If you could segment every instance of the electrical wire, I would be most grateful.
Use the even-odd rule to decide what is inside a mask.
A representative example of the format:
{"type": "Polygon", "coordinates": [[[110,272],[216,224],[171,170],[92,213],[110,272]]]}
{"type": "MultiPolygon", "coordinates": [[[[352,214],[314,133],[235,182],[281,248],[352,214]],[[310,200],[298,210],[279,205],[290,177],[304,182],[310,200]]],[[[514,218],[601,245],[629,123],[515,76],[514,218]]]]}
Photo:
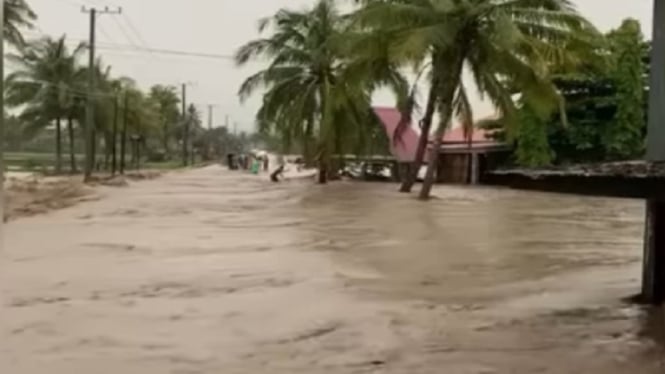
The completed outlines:
{"type": "Polygon", "coordinates": [[[129,26],[130,30],[137,38],[143,47],[148,48],[150,48],[148,44],[142,36],[135,25],[129,17],[130,16],[126,13],[122,13],[121,18],[125,20],[125,23],[129,26]]]}
{"type": "Polygon", "coordinates": [[[117,17],[113,16],[111,17],[113,21],[118,27],[125,38],[130,44],[133,48],[140,48],[138,44],[138,43],[135,42],[134,38],[130,36],[124,25],[120,22],[119,22],[117,17]]]}

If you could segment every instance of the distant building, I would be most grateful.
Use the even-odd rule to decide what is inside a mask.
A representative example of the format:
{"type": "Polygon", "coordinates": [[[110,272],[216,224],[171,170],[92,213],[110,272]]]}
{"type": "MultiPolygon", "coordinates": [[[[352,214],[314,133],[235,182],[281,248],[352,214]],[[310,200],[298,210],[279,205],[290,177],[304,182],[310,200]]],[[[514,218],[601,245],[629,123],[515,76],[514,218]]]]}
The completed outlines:
{"type": "MultiPolygon", "coordinates": [[[[499,162],[505,159],[510,150],[508,146],[492,138],[490,132],[482,129],[475,129],[469,137],[465,136],[463,128],[456,127],[447,131],[444,136],[442,145],[438,152],[439,164],[436,178],[438,182],[450,183],[475,184],[479,182],[484,172],[495,168],[499,162]]],[[[399,139],[394,138],[396,130],[401,118],[399,110],[389,107],[375,107],[374,110],[383,125],[389,139],[391,152],[398,162],[406,164],[414,161],[420,135],[420,130],[412,124],[405,129],[399,139]]],[[[425,163],[428,159],[434,138],[430,137],[426,154],[425,163]]]]}

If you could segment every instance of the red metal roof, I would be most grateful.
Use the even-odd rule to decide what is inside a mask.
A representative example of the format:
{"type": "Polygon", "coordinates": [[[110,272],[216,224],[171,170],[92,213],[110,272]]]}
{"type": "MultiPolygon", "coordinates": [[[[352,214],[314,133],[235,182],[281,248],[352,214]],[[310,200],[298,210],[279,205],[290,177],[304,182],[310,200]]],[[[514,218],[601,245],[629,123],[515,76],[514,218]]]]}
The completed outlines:
{"type": "MultiPolygon", "coordinates": [[[[395,130],[401,119],[401,114],[398,109],[391,107],[373,107],[374,111],[381,121],[390,141],[391,153],[398,161],[405,162],[410,162],[414,160],[420,134],[419,129],[410,124],[399,139],[395,141],[394,136],[395,130]]],[[[464,135],[464,131],[462,127],[458,127],[447,131],[444,135],[442,148],[451,150],[459,148],[459,144],[465,144],[464,150],[470,150],[466,144],[468,140],[464,135]]],[[[485,149],[502,146],[502,144],[491,138],[489,131],[482,129],[474,129],[472,136],[471,150],[478,149],[485,149]]]]}
{"type": "Polygon", "coordinates": [[[389,107],[374,107],[373,109],[375,113],[381,121],[387,134],[390,144],[391,152],[398,161],[405,162],[411,162],[414,160],[420,134],[420,132],[415,129],[412,123],[408,126],[399,139],[395,140],[394,137],[395,131],[401,119],[401,114],[398,109],[389,107]]]}
{"type": "MultiPolygon", "coordinates": [[[[465,143],[469,141],[466,136],[465,138],[464,129],[460,127],[448,130],[444,135],[443,139],[443,143],[465,143]]],[[[474,143],[479,142],[484,143],[489,142],[496,143],[496,141],[490,137],[491,133],[484,129],[474,129],[470,140],[474,143]]]]}

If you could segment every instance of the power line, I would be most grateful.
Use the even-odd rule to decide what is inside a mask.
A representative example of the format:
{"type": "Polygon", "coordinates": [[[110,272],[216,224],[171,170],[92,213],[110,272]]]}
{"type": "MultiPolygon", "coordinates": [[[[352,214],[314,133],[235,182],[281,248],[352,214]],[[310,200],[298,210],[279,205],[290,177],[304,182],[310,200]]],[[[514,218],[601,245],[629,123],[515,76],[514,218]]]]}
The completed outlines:
{"type": "Polygon", "coordinates": [[[138,39],[142,46],[149,49],[149,45],[148,45],[143,37],[129,17],[129,15],[125,13],[126,14],[122,14],[122,17],[125,21],[129,27],[130,29],[138,39]]]}
{"type": "MultiPolygon", "coordinates": [[[[233,60],[234,56],[230,55],[201,52],[186,51],[169,49],[154,48],[142,47],[134,45],[130,45],[117,43],[98,43],[97,48],[107,50],[138,53],[144,52],[147,53],[151,53],[173,55],[191,57],[196,57],[214,59],[233,60]]],[[[86,42],[86,40],[77,38],[69,38],[68,42],[86,42]]]]}
{"type": "Polygon", "coordinates": [[[126,49],[121,46],[113,46],[107,45],[99,48],[104,49],[131,52],[143,52],[152,53],[173,55],[191,57],[196,57],[214,59],[232,60],[235,58],[230,55],[217,54],[185,51],[165,49],[153,48],[147,48],[137,47],[132,50],[126,49]]]}
{"type": "Polygon", "coordinates": [[[107,31],[103,24],[104,23],[98,22],[98,26],[101,33],[106,39],[113,43],[115,43],[115,40],[110,35],[107,31]]]}
{"type": "Polygon", "coordinates": [[[125,38],[131,45],[134,48],[139,48],[139,46],[138,45],[130,35],[122,23],[118,21],[117,17],[112,17],[112,18],[114,22],[118,27],[125,38]]]}

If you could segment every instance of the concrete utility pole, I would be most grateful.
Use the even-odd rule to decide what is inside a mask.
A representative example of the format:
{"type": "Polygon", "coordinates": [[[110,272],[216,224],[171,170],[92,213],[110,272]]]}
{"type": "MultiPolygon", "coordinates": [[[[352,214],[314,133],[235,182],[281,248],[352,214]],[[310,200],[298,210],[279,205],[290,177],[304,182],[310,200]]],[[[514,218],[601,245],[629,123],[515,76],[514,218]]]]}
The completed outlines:
{"type": "Polygon", "coordinates": [[[120,174],[124,174],[125,168],[126,151],[127,135],[127,131],[129,111],[129,96],[127,91],[125,89],[125,100],[123,122],[123,126],[121,135],[120,154],[120,174]]]}
{"type": "Polygon", "coordinates": [[[186,106],[187,94],[186,92],[187,84],[183,82],[182,87],[182,108],[183,126],[182,151],[182,156],[183,166],[188,166],[188,148],[187,144],[188,142],[189,122],[187,112],[187,104],[186,106]]]}
{"type": "Polygon", "coordinates": [[[210,104],[208,106],[208,128],[210,131],[213,127],[213,116],[214,112],[213,112],[216,105],[210,104]]]}
{"type": "Polygon", "coordinates": [[[94,7],[89,7],[84,6],[81,11],[90,15],[89,53],[88,90],[86,108],[86,124],[84,132],[85,134],[85,151],[86,155],[84,169],[84,180],[89,181],[94,167],[93,150],[95,134],[94,123],[94,102],[95,78],[95,55],[96,33],[96,21],[97,15],[108,14],[121,14],[123,9],[119,8],[112,10],[107,7],[100,10],[94,7]]]}
{"type": "Polygon", "coordinates": [[[112,174],[115,175],[117,171],[118,164],[117,163],[117,147],[118,127],[119,105],[119,101],[118,92],[115,93],[114,100],[114,114],[112,136],[112,174]]]}
{"type": "Polygon", "coordinates": [[[183,166],[187,166],[189,158],[188,154],[189,132],[189,120],[187,110],[187,86],[191,86],[195,85],[195,82],[186,82],[181,84],[182,96],[182,112],[183,128],[182,151],[182,156],[183,166]]]}
{"type": "MultiPolygon", "coordinates": [[[[665,0],[653,0],[653,30],[650,71],[647,147],[647,162],[660,162],[665,161],[665,106],[663,102],[665,98],[665,56],[665,0]]],[[[650,198],[647,203],[646,223],[644,241],[642,296],[644,301],[660,305],[665,299],[665,199],[650,198]]]]}
{"type": "MultiPolygon", "coordinates": [[[[4,194],[5,167],[4,160],[5,127],[4,110],[4,95],[0,95],[0,176],[0,251],[2,247],[4,220],[4,207],[5,203],[4,194]]],[[[4,92],[4,11],[5,3],[3,0],[0,6],[0,78],[0,92],[4,92]]]]}

